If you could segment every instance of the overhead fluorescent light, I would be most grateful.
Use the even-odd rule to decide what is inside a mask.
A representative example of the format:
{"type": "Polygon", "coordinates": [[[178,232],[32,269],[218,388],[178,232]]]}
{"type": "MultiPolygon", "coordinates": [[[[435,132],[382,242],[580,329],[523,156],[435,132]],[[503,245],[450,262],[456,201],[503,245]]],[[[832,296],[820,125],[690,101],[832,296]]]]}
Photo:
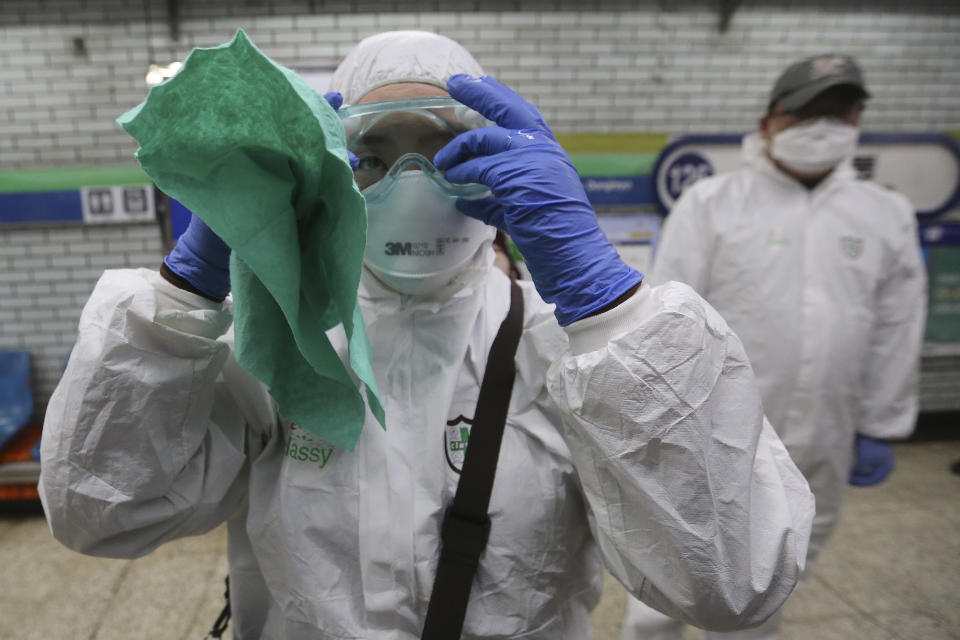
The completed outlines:
{"type": "Polygon", "coordinates": [[[146,84],[150,86],[158,85],[175,75],[183,65],[180,61],[175,61],[166,65],[150,64],[148,72],[145,78],[146,84]]]}

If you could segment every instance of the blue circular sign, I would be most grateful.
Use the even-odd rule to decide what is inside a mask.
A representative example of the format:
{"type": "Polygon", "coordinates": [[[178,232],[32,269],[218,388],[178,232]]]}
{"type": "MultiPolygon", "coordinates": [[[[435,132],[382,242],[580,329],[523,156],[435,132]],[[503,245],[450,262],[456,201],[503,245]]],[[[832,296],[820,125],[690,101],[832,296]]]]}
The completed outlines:
{"type": "Polygon", "coordinates": [[[700,179],[714,174],[713,166],[705,156],[695,151],[687,151],[672,159],[662,171],[663,180],[662,186],[669,202],[674,202],[678,199],[685,189],[700,179]]]}

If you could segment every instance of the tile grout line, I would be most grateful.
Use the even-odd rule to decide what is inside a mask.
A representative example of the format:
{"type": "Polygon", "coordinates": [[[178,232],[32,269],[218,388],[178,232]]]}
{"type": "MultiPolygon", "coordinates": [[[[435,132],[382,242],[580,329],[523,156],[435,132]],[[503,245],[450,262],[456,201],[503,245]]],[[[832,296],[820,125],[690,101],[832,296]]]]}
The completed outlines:
{"type": "MultiPolygon", "coordinates": [[[[189,632],[195,625],[199,618],[200,611],[203,607],[204,603],[204,598],[199,598],[188,625],[186,626],[182,640],[187,640],[189,632]]],[[[218,568],[218,562],[214,562],[213,564],[206,574],[206,583],[210,584],[214,574],[218,568]]]]}
{"type": "Polygon", "coordinates": [[[834,594],[836,598],[855,611],[860,616],[868,620],[886,633],[895,640],[907,640],[895,632],[889,629],[878,619],[872,614],[860,608],[853,602],[844,597],[844,593],[833,586],[833,585],[821,576],[813,577],[820,582],[826,589],[834,594]]]}
{"type": "Polygon", "coordinates": [[[125,560],[126,563],[119,575],[111,590],[111,596],[106,608],[99,617],[96,624],[88,637],[88,640],[96,640],[103,623],[112,608],[121,586],[133,566],[133,560],[125,560]]]}

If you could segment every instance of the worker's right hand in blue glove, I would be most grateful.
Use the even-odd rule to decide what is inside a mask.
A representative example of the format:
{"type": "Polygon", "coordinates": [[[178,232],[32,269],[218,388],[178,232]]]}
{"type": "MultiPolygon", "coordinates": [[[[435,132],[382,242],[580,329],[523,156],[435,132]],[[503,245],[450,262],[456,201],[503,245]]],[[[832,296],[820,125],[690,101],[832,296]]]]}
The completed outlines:
{"type": "Polygon", "coordinates": [[[185,281],[206,297],[216,301],[222,301],[230,290],[229,262],[230,248],[198,217],[192,214],[188,227],[179,238],[174,248],[164,260],[168,269],[185,281]]]}
{"type": "MultiPolygon", "coordinates": [[[[230,248],[196,215],[192,214],[190,222],[185,232],[180,236],[175,247],[164,260],[168,269],[206,297],[221,302],[230,291],[229,266],[230,248]]],[[[339,92],[330,92],[323,96],[334,110],[338,110],[342,104],[343,98],[339,92]]],[[[351,155],[351,166],[355,169],[356,156],[351,155]]]]}
{"type": "MultiPolygon", "coordinates": [[[[342,94],[338,92],[329,92],[323,95],[325,99],[336,112],[342,106],[343,100],[342,94]]],[[[349,164],[355,172],[359,166],[359,158],[351,151],[347,150],[349,164]]]]}
{"type": "Polygon", "coordinates": [[[630,292],[641,282],[643,276],[623,262],[600,228],[575,168],[536,108],[507,87],[487,76],[476,78],[461,74],[450,77],[447,86],[450,95],[498,125],[468,131],[457,136],[435,155],[434,164],[453,183],[480,183],[489,187],[493,197],[481,201],[459,200],[457,206],[464,213],[507,232],[523,256],[539,293],[546,301],[555,303],[557,320],[564,326],[610,306],[630,292]]]}
{"type": "Polygon", "coordinates": [[[324,94],[324,98],[332,108],[337,112],[342,105],[343,101],[343,96],[338,92],[329,92],[324,94]]]}
{"type": "Polygon", "coordinates": [[[894,467],[894,456],[892,444],[888,441],[872,438],[857,433],[855,445],[856,461],[849,480],[850,485],[863,486],[871,486],[882,482],[892,471],[894,467]]]}

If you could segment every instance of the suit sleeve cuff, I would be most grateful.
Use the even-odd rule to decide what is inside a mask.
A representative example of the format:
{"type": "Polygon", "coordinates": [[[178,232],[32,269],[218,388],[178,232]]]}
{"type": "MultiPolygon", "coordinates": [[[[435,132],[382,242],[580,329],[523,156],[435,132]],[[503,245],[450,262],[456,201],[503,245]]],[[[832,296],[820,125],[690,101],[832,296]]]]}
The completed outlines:
{"type": "Polygon", "coordinates": [[[635,328],[656,314],[659,307],[650,285],[643,283],[632,296],[616,307],[598,315],[585,318],[577,321],[564,328],[568,335],[573,355],[579,355],[603,348],[612,340],[635,328]]]}

